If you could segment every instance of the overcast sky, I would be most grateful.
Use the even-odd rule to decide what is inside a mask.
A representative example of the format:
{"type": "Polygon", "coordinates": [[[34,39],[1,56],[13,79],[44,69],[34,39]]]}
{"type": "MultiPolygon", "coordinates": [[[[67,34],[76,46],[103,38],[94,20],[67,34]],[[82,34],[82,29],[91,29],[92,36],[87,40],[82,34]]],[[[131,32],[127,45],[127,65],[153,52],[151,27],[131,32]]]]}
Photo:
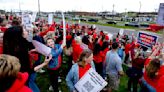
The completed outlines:
{"type": "MultiPolygon", "coordinates": [[[[53,12],[57,10],[66,11],[70,10],[71,12],[72,10],[79,11],[87,11],[91,12],[108,11],[112,11],[113,9],[113,4],[114,6],[114,10],[117,12],[125,12],[126,8],[128,12],[129,11],[139,11],[140,3],[141,1],[141,12],[150,12],[154,11],[159,8],[159,4],[162,3],[164,3],[164,0],[40,0],[40,3],[41,11],[53,12]]],[[[0,9],[11,10],[12,8],[13,12],[15,10],[19,10],[19,3],[20,1],[20,6],[22,10],[28,10],[37,11],[38,9],[38,0],[0,0],[0,9]]]]}

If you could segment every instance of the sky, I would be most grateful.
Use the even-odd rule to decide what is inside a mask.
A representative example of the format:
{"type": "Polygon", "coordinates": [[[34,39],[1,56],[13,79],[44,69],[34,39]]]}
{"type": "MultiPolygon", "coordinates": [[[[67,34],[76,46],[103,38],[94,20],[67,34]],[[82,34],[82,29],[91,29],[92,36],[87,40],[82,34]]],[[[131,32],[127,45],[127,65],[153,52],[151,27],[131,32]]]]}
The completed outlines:
{"type": "MultiPolygon", "coordinates": [[[[117,12],[121,12],[134,11],[139,12],[137,11],[146,12],[153,12],[158,10],[159,6],[160,3],[164,3],[164,0],[40,0],[40,9],[41,11],[50,12],[54,12],[59,10],[62,11],[73,11],[71,10],[78,11],[84,11],[93,12],[108,11],[112,11],[114,5],[114,11],[117,12]],[[141,9],[140,7],[141,5],[141,9]]],[[[0,9],[2,9],[10,11],[18,11],[19,9],[24,10],[38,11],[38,0],[0,0],[0,9]]]]}

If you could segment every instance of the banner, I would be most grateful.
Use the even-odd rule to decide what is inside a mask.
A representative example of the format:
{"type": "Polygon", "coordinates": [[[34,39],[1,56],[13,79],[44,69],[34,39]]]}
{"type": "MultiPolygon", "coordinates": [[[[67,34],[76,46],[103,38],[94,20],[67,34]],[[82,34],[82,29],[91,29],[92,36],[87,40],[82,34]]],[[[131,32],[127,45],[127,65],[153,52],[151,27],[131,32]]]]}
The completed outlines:
{"type": "Polygon", "coordinates": [[[160,26],[164,26],[164,3],[160,3],[158,14],[157,20],[157,24],[162,25],[160,26]]]}
{"type": "Polygon", "coordinates": [[[76,88],[78,92],[100,92],[107,84],[107,83],[96,71],[92,68],[90,68],[86,74],[75,84],[75,88],[76,88]]]}
{"type": "Polygon", "coordinates": [[[138,43],[143,46],[150,48],[152,48],[153,45],[155,45],[158,39],[158,37],[154,35],[149,34],[147,33],[139,32],[138,35],[137,39],[137,43],[138,43]]]}

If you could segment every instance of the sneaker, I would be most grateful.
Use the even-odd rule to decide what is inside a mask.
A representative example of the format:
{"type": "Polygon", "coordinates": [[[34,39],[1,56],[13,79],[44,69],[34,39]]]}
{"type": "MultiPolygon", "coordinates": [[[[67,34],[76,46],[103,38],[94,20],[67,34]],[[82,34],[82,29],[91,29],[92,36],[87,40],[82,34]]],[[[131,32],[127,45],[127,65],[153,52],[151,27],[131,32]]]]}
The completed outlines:
{"type": "Polygon", "coordinates": [[[58,83],[61,83],[62,81],[60,77],[58,77],[58,83]]]}
{"type": "Polygon", "coordinates": [[[42,69],[41,69],[37,71],[40,73],[44,73],[46,71],[42,69]]]}
{"type": "Polygon", "coordinates": [[[49,91],[53,91],[53,87],[51,85],[49,88],[49,91]]]}

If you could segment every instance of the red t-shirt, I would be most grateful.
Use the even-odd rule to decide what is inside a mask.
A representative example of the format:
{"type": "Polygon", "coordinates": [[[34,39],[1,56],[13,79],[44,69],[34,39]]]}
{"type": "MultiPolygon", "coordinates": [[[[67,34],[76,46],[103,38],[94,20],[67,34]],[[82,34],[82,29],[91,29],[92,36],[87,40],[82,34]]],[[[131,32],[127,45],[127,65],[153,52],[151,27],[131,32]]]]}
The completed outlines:
{"type": "Polygon", "coordinates": [[[81,54],[83,50],[80,46],[81,45],[77,44],[74,40],[72,43],[73,50],[73,54],[71,55],[73,55],[73,59],[75,63],[76,63],[81,54]]]}
{"type": "Polygon", "coordinates": [[[79,65],[79,79],[81,79],[84,75],[91,67],[91,66],[92,65],[88,64],[84,67],[80,67],[79,65]]]}
{"type": "Polygon", "coordinates": [[[125,54],[128,54],[131,48],[131,44],[126,44],[125,47],[125,54]]]}
{"type": "MultiPolygon", "coordinates": [[[[161,66],[159,70],[158,69],[158,74],[154,79],[150,79],[147,75],[146,70],[144,73],[144,78],[149,85],[150,85],[156,89],[157,89],[158,82],[162,75],[163,77],[164,73],[164,66],[161,66]]],[[[149,64],[148,62],[147,64],[149,64]]],[[[146,62],[145,61],[145,63],[146,63],[146,62]]]]}
{"type": "Polygon", "coordinates": [[[5,27],[0,27],[0,29],[3,33],[4,32],[8,29],[5,27]]]}
{"type": "Polygon", "coordinates": [[[164,76],[162,76],[159,80],[157,86],[156,91],[159,92],[163,92],[164,90],[164,76]]]}
{"type": "Polygon", "coordinates": [[[105,60],[105,56],[103,52],[101,50],[100,53],[97,54],[93,56],[93,58],[96,63],[100,63],[104,61],[105,60]]]}

